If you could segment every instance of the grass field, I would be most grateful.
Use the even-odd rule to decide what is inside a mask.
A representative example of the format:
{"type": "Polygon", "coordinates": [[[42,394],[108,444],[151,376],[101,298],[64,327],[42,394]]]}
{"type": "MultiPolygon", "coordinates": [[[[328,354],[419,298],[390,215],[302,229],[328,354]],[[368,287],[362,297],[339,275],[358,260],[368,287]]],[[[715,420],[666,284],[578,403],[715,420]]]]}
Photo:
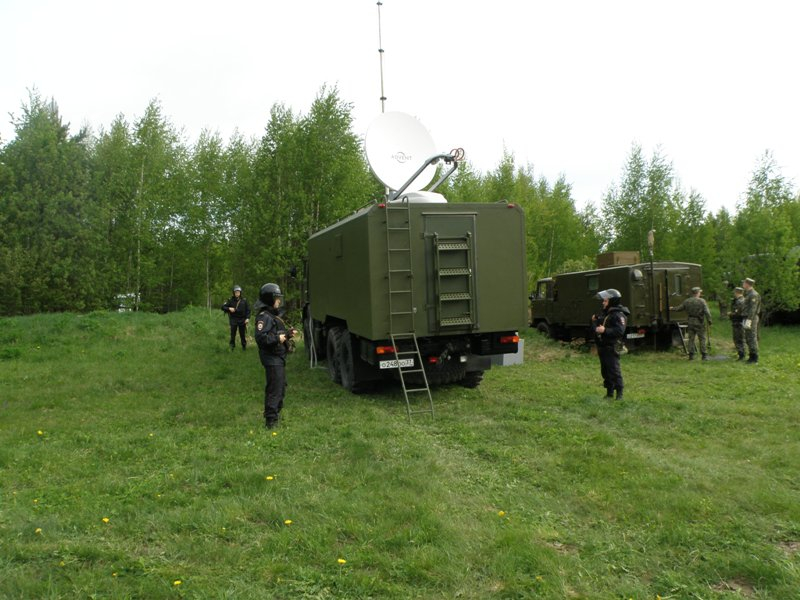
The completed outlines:
{"type": "MultiPolygon", "coordinates": [[[[44,315],[0,321],[0,598],[579,598],[662,599],[673,598],[800,598],[800,329],[770,328],[763,331],[761,363],[754,366],[727,360],[689,363],[679,352],[624,355],[626,401],[605,400],[596,356],[526,333],[525,365],[490,370],[478,390],[447,386],[434,390],[435,420],[421,414],[409,423],[400,390],[391,387],[371,396],[354,396],[328,382],[326,370],[309,370],[301,352],[290,357],[289,388],[282,426],[273,433],[262,427],[263,373],[256,351],[228,351],[225,316],[197,309],[163,316],[147,314],[44,315]]],[[[715,329],[713,354],[733,355],[725,323],[715,329]]]]}

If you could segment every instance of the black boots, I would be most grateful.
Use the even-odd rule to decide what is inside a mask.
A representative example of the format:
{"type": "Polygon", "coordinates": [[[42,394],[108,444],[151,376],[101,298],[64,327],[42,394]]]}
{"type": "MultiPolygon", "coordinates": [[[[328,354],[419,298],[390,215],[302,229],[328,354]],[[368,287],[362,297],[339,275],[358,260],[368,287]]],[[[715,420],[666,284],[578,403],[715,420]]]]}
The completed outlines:
{"type": "Polygon", "coordinates": [[[708,355],[704,353],[703,355],[702,353],[702,360],[705,361],[709,360],[708,355]]]}
{"type": "Polygon", "coordinates": [[[623,390],[622,388],[618,388],[616,391],[616,400],[619,401],[623,400],[623,390]]]}
{"type": "Polygon", "coordinates": [[[750,353],[749,357],[747,362],[753,364],[758,363],[758,354],[756,353],[750,353]]]}
{"type": "Polygon", "coordinates": [[[745,355],[744,351],[740,351],[739,353],[738,351],[738,356],[737,360],[740,361],[744,360],[745,355]]]}

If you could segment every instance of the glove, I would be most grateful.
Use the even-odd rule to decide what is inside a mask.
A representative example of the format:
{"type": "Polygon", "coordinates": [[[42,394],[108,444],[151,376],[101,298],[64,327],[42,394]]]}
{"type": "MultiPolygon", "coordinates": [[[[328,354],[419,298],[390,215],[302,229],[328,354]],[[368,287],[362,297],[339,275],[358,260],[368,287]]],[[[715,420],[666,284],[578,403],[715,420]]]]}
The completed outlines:
{"type": "Polygon", "coordinates": [[[752,322],[751,319],[745,319],[742,323],[742,328],[745,330],[750,330],[752,326],[752,322]]]}

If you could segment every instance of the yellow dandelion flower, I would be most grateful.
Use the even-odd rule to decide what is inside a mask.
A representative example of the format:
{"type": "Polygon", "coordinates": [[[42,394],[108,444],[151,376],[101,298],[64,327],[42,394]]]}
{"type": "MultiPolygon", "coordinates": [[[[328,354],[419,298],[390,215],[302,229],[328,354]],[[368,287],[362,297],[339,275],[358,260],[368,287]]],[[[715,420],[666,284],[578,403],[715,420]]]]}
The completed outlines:
{"type": "Polygon", "coordinates": [[[290,525],[294,522],[290,519],[286,519],[284,522],[285,525],[290,525]]]}
{"type": "Polygon", "coordinates": [[[34,498],[36,499],[33,499],[33,503],[36,504],[38,504],[39,501],[38,498],[34,498]]]}
{"type": "Polygon", "coordinates": [[[41,436],[43,435],[43,431],[41,430],[37,430],[37,435],[41,436]]]}
{"type": "Polygon", "coordinates": [[[536,581],[539,582],[543,582],[543,577],[539,575],[538,574],[535,578],[536,581]]]}
{"type": "Polygon", "coordinates": [[[182,580],[178,580],[180,579],[173,581],[173,586],[178,586],[182,584],[183,583],[182,580]]]}
{"type": "Polygon", "coordinates": [[[40,528],[36,528],[35,530],[35,534],[40,535],[42,534],[42,529],[40,528]]]}
{"type": "Polygon", "coordinates": [[[497,512],[499,517],[504,517],[506,513],[502,510],[501,510],[497,512]]]}
{"type": "Polygon", "coordinates": [[[149,433],[149,437],[154,437],[154,435],[151,431],[151,433],[149,433]]]}
{"type": "Polygon", "coordinates": [[[116,577],[114,578],[118,577],[118,573],[117,572],[113,572],[112,575],[112,577],[116,577]]]}
{"type": "Polygon", "coordinates": [[[110,521],[111,520],[107,517],[103,517],[102,520],[103,523],[109,523],[110,521]]]}
{"type": "Polygon", "coordinates": [[[278,434],[278,433],[273,431],[272,434],[272,436],[277,436],[278,434]]]}
{"type": "Polygon", "coordinates": [[[346,563],[347,561],[345,559],[341,558],[339,558],[338,560],[337,558],[337,563],[341,565],[347,564],[346,563]]]}
{"type": "Polygon", "coordinates": [[[59,562],[59,567],[63,567],[65,566],[65,562],[63,560],[59,562]]]}
{"type": "Polygon", "coordinates": [[[274,476],[270,475],[269,475],[264,478],[268,481],[272,481],[274,478],[274,476]]]}

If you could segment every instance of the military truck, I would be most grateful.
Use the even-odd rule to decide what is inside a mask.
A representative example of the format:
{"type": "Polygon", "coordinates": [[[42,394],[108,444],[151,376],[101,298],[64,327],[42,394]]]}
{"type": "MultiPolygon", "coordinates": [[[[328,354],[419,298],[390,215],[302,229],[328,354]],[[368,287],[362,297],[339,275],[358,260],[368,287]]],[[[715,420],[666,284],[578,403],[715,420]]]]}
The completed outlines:
{"type": "Polygon", "coordinates": [[[531,295],[531,326],[550,337],[567,341],[577,338],[591,339],[590,318],[599,311],[600,303],[596,296],[600,290],[614,288],[622,293],[622,304],[630,308],[626,337],[630,346],[651,344],[659,348],[665,348],[680,342],[687,317],[686,312],[671,312],[668,307],[677,305],[690,295],[691,288],[702,285],[701,265],[692,263],[662,261],[609,267],[580,272],[564,273],[538,280],[536,288],[531,295]]]}
{"type": "MultiPolygon", "coordinates": [[[[384,171],[376,173],[391,191],[384,198],[313,234],[309,239],[305,276],[304,337],[310,358],[325,359],[331,379],[354,393],[369,389],[371,383],[391,378],[401,379],[403,386],[456,383],[475,388],[492,364],[492,357],[518,353],[519,331],[527,326],[526,254],[523,210],[511,203],[450,203],[434,189],[458,166],[459,154],[425,154],[428,159],[417,163],[409,176],[407,169],[400,184],[384,171]],[[413,189],[421,172],[438,161],[451,167],[430,190],[413,189]]],[[[392,157],[402,157],[403,165],[420,153],[413,149],[400,151],[392,145],[392,157]]],[[[405,133],[416,124],[403,117],[396,125],[405,133]]],[[[375,169],[374,151],[369,164],[375,169]]]]}
{"type": "Polygon", "coordinates": [[[428,203],[406,199],[393,203],[377,203],[364,208],[349,217],[317,233],[309,238],[306,271],[307,301],[304,310],[305,335],[319,359],[326,359],[331,379],[355,393],[368,387],[364,384],[396,375],[397,368],[411,369],[420,358],[430,384],[459,382],[469,387],[477,386],[491,365],[491,356],[518,352],[518,332],[527,325],[524,215],[519,207],[509,203],[477,204],[428,203]],[[404,345],[397,336],[413,333],[419,348],[419,356],[396,356],[397,347],[404,345]]]}

